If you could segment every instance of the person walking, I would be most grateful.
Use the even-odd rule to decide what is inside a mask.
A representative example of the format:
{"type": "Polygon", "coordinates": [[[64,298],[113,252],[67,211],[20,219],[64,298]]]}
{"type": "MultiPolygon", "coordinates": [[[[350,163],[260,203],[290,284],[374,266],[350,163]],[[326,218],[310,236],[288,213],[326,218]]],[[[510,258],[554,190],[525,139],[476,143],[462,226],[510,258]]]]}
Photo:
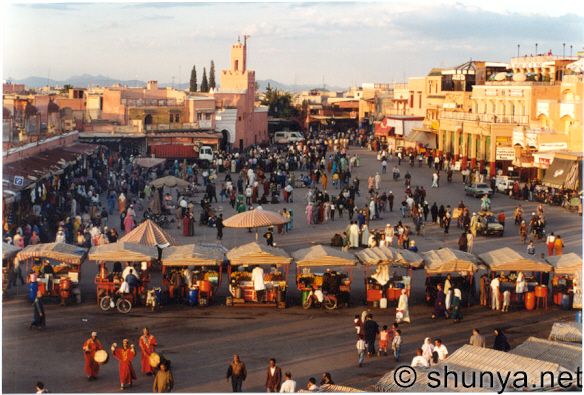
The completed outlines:
{"type": "Polygon", "coordinates": [[[379,332],[379,326],[373,318],[373,314],[369,314],[367,317],[364,328],[365,340],[367,344],[367,355],[370,357],[376,354],[375,340],[379,332]]]}
{"type": "Polygon", "coordinates": [[[84,369],[85,374],[89,381],[97,379],[98,372],[100,367],[98,363],[94,359],[96,351],[103,350],[103,347],[101,343],[97,338],[97,332],[93,331],[89,339],[84,342],[83,349],[85,362],[84,369]]]}
{"type": "Polygon", "coordinates": [[[267,392],[280,392],[280,389],[282,381],[282,375],[281,368],[276,365],[276,361],[273,357],[269,361],[269,365],[267,369],[266,380],[265,387],[267,392]]]}
{"type": "Polygon", "coordinates": [[[557,235],[554,242],[554,251],[555,255],[562,255],[563,253],[564,244],[562,240],[560,235],[557,235]]]}
{"type": "Polygon", "coordinates": [[[42,294],[39,290],[36,295],[35,299],[33,303],[33,320],[30,326],[30,330],[34,327],[38,329],[45,329],[46,325],[46,318],[44,308],[42,301],[42,294]]]}
{"type": "Polygon", "coordinates": [[[393,338],[392,343],[392,348],[394,356],[396,362],[399,362],[399,357],[400,359],[402,341],[401,334],[401,330],[397,329],[393,338]]]}
{"type": "Polygon", "coordinates": [[[231,379],[232,389],[233,392],[242,392],[242,387],[243,383],[246,379],[247,375],[247,371],[246,366],[240,359],[239,355],[235,354],[233,357],[233,360],[228,367],[226,377],[227,380],[231,379]]]}
{"type": "Polygon", "coordinates": [[[224,229],[223,220],[223,215],[221,214],[220,213],[216,221],[217,239],[217,240],[221,241],[223,236],[223,227],[224,229]]]}
{"type": "Polygon", "coordinates": [[[145,327],[143,330],[143,334],[139,340],[139,346],[141,350],[141,372],[146,375],[151,376],[154,372],[152,367],[150,363],[150,355],[154,352],[157,345],[157,341],[155,337],[149,333],[149,329],[145,327]]]}
{"type": "Polygon", "coordinates": [[[362,367],[365,359],[366,349],[367,351],[367,346],[363,338],[364,337],[359,337],[357,341],[356,346],[358,354],[358,367],[362,367]]]}
{"type": "Polygon", "coordinates": [[[546,243],[547,248],[548,252],[548,256],[552,256],[554,255],[555,241],[555,237],[554,232],[551,232],[550,235],[547,236],[546,243]]]}
{"type": "Polygon", "coordinates": [[[170,365],[169,361],[162,361],[159,365],[159,369],[154,377],[153,388],[153,393],[167,393],[171,392],[174,386],[174,380],[172,372],[170,369],[170,365]]]}
{"type": "Polygon", "coordinates": [[[129,345],[129,339],[123,339],[122,343],[122,347],[118,347],[116,343],[112,345],[111,349],[113,357],[117,359],[119,363],[119,376],[121,388],[122,390],[128,387],[132,387],[132,381],[137,379],[134,369],[133,370],[132,361],[136,354],[135,348],[133,344],[129,345]]]}
{"type": "Polygon", "coordinates": [[[469,344],[473,346],[484,348],[486,347],[485,336],[481,335],[479,329],[475,328],[472,331],[472,335],[469,340],[469,344]]]}

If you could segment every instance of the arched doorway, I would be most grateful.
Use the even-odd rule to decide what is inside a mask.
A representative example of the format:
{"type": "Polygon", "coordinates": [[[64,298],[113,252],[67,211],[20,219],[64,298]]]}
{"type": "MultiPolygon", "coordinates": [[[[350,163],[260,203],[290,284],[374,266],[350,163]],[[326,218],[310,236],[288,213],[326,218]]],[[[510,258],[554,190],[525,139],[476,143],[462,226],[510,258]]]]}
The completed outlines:
{"type": "Polygon", "coordinates": [[[229,131],[225,129],[224,128],[221,132],[222,136],[220,143],[220,149],[224,151],[228,151],[229,143],[229,131]]]}
{"type": "Polygon", "coordinates": [[[147,129],[149,125],[152,125],[153,121],[152,115],[151,114],[147,114],[144,119],[144,128],[147,129]]]}

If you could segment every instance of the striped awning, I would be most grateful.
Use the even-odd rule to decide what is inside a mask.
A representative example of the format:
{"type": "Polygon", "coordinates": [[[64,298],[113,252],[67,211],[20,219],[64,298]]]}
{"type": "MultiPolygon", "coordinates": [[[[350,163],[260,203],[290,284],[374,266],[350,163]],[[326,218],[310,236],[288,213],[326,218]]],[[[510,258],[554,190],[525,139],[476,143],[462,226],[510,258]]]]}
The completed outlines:
{"type": "Polygon", "coordinates": [[[147,219],[135,228],[129,233],[120,238],[120,242],[134,243],[149,246],[159,246],[161,247],[176,244],[174,238],[154,222],[151,220],[147,219]]]}
{"type": "Polygon", "coordinates": [[[189,244],[167,248],[163,252],[163,257],[162,262],[163,266],[217,266],[222,263],[224,255],[228,251],[223,245],[209,244],[189,244]]]}
{"type": "Polygon", "coordinates": [[[499,272],[500,271],[514,271],[537,272],[549,272],[552,270],[552,266],[546,262],[533,260],[520,254],[508,247],[490,251],[479,255],[479,258],[489,267],[491,271],[499,272]]]}
{"type": "Polygon", "coordinates": [[[390,247],[374,247],[365,249],[355,254],[364,265],[377,265],[381,264],[403,266],[407,268],[411,267],[418,268],[423,265],[423,260],[422,256],[409,250],[397,249],[390,247]]]}
{"type": "Polygon", "coordinates": [[[245,264],[252,265],[268,264],[287,265],[291,263],[292,259],[283,249],[272,247],[254,242],[252,242],[247,244],[237,247],[229,251],[226,255],[232,265],[241,265],[245,264]]]}
{"type": "Polygon", "coordinates": [[[98,262],[114,262],[118,261],[127,262],[137,262],[154,260],[158,258],[158,251],[155,247],[133,243],[128,243],[119,241],[114,243],[96,246],[91,248],[89,252],[89,259],[98,262]]]}
{"type": "Polygon", "coordinates": [[[56,261],[61,261],[66,263],[80,265],[83,261],[87,253],[87,249],[73,245],[62,243],[42,243],[44,244],[29,245],[16,254],[16,261],[21,262],[29,259],[40,258],[52,259],[56,261]]]}
{"type": "Polygon", "coordinates": [[[342,251],[329,246],[316,245],[311,247],[295,251],[292,255],[296,262],[297,266],[356,266],[356,259],[354,255],[342,251]]]}
{"type": "Polygon", "coordinates": [[[231,228],[254,228],[265,227],[275,225],[281,225],[287,223],[288,219],[277,213],[272,211],[264,210],[260,208],[256,208],[256,209],[237,214],[223,221],[224,226],[231,228]]]}
{"type": "Polygon", "coordinates": [[[9,259],[13,257],[21,250],[19,247],[3,242],[2,245],[2,259],[9,259]]]}

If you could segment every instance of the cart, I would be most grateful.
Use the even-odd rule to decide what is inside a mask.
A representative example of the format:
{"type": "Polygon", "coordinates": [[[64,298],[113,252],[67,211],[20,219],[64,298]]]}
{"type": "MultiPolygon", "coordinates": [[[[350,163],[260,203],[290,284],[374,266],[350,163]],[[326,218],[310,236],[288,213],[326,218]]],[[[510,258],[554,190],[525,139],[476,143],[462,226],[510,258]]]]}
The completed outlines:
{"type": "Polygon", "coordinates": [[[422,267],[423,263],[422,257],[416,253],[407,250],[388,247],[374,247],[360,251],[356,255],[363,266],[366,292],[366,304],[376,307],[380,307],[382,298],[388,301],[398,301],[403,288],[410,297],[412,272],[415,269],[422,267]],[[369,267],[375,267],[376,271],[369,275],[369,267]]]}
{"type": "Polygon", "coordinates": [[[145,304],[146,299],[146,295],[150,281],[150,275],[148,269],[144,271],[137,267],[142,262],[150,263],[158,258],[158,252],[156,248],[140,244],[120,242],[92,247],[89,253],[88,259],[99,263],[99,271],[95,278],[97,302],[100,307],[104,298],[112,299],[118,295],[123,281],[123,276],[125,268],[122,271],[113,264],[111,270],[108,270],[107,263],[119,262],[121,267],[122,262],[126,262],[126,268],[133,265],[135,270],[139,275],[140,284],[130,293],[120,295],[125,299],[129,299],[132,305],[145,304]]]}
{"type": "Polygon", "coordinates": [[[221,245],[205,243],[191,244],[166,248],[163,253],[162,266],[163,281],[169,290],[172,299],[186,300],[190,306],[198,305],[204,306],[210,303],[222,281],[222,265],[227,249],[221,245]],[[185,276],[189,277],[179,283],[183,284],[177,289],[172,279],[176,276],[185,276]]]}
{"type": "Polygon", "coordinates": [[[85,259],[87,253],[87,249],[69,244],[61,243],[42,243],[44,244],[29,245],[16,254],[15,260],[21,263],[25,262],[25,270],[29,274],[28,278],[29,286],[29,299],[33,300],[36,293],[40,291],[42,296],[57,297],[61,299],[61,304],[64,305],[75,294],[78,303],[80,303],[80,293],[79,286],[81,265],[85,259]]]}
{"type": "Polygon", "coordinates": [[[316,245],[311,247],[299,250],[292,254],[296,262],[297,269],[296,280],[298,289],[302,295],[302,306],[306,309],[311,308],[315,295],[317,302],[322,304],[328,309],[334,309],[341,305],[349,307],[353,269],[356,264],[356,258],[351,254],[343,252],[332,247],[320,245],[316,245]],[[311,272],[311,268],[327,268],[324,273],[316,273],[311,272]],[[349,268],[347,272],[341,272],[331,269],[337,269],[340,268],[345,269],[349,268]]]}
{"type": "Polygon", "coordinates": [[[257,242],[253,242],[230,250],[226,255],[229,261],[228,271],[230,296],[226,300],[226,306],[271,306],[285,309],[286,305],[287,278],[292,258],[282,249],[261,245],[257,242]],[[265,291],[256,292],[253,280],[253,271],[256,267],[261,269],[256,270],[257,277],[263,273],[265,291]],[[267,274],[266,270],[271,270],[267,274]]]}

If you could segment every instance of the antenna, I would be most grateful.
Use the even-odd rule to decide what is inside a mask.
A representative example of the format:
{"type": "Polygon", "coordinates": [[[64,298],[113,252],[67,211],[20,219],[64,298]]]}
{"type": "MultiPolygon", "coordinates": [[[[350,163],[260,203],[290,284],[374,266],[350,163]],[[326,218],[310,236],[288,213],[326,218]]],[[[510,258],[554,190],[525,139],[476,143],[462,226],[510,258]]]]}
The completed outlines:
{"type": "Polygon", "coordinates": [[[517,57],[521,56],[520,55],[520,44],[517,44],[517,57]]]}
{"type": "Polygon", "coordinates": [[[570,58],[572,55],[572,51],[573,45],[570,45],[570,58]]]}
{"type": "Polygon", "coordinates": [[[538,43],[535,43],[535,56],[539,55],[538,54],[538,43]]]}

